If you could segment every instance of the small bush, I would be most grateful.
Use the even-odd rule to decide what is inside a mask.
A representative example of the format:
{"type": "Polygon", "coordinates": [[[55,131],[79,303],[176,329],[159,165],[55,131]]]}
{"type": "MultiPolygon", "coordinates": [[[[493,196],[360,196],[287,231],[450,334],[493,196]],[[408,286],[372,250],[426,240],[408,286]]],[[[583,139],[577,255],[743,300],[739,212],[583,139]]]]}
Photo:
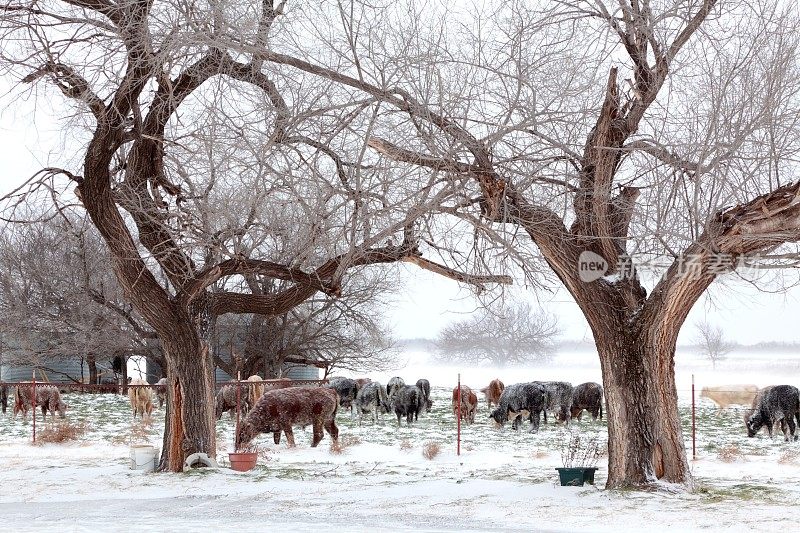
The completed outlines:
{"type": "Polygon", "coordinates": [[[439,454],[441,450],[439,443],[431,441],[424,443],[422,450],[422,454],[426,459],[431,460],[435,458],[439,454]]]}
{"type": "Polygon", "coordinates": [[[793,448],[788,448],[782,452],[778,460],[778,463],[783,464],[797,464],[800,457],[800,450],[796,448],[792,447],[793,448]]]}
{"type": "Polygon", "coordinates": [[[718,453],[718,458],[722,461],[728,463],[735,462],[743,458],[743,454],[738,445],[732,444],[721,447],[718,453]]]}
{"type": "Polygon", "coordinates": [[[56,443],[58,444],[77,440],[86,433],[88,428],[86,422],[77,423],[73,423],[66,421],[46,426],[42,430],[37,431],[36,440],[37,445],[49,443],[56,443]]]}
{"type": "Polygon", "coordinates": [[[147,442],[151,439],[150,428],[151,424],[138,423],[131,426],[129,431],[120,433],[112,437],[111,441],[113,444],[122,445],[147,442]]]}
{"type": "Polygon", "coordinates": [[[330,452],[333,454],[339,454],[343,453],[346,448],[356,445],[361,443],[361,439],[356,435],[345,435],[339,437],[338,441],[331,441],[330,448],[330,452]]]}
{"type": "Polygon", "coordinates": [[[413,449],[413,444],[409,439],[405,439],[401,441],[399,446],[401,450],[409,450],[413,449]]]}

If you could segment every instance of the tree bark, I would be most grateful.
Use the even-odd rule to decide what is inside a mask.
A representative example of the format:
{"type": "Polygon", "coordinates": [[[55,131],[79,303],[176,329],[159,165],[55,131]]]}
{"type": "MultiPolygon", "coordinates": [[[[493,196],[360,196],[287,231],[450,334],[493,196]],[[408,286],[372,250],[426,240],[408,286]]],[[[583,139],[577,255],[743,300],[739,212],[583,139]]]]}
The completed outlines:
{"type": "Polygon", "coordinates": [[[162,338],[167,362],[167,412],[160,469],[175,472],[181,472],[186,457],[194,453],[205,453],[212,457],[216,457],[216,431],[213,407],[214,399],[213,361],[208,344],[201,340],[191,324],[184,323],[177,326],[172,334],[162,338]]]}
{"type": "Polygon", "coordinates": [[[98,385],[98,375],[96,361],[95,357],[91,355],[86,357],[89,374],[89,385],[98,385]]]}
{"type": "Polygon", "coordinates": [[[681,428],[674,374],[675,338],[666,338],[658,335],[658,327],[654,324],[637,324],[632,328],[626,328],[618,323],[595,329],[595,339],[601,363],[607,408],[609,460],[607,488],[621,488],[651,484],[657,481],[686,484],[691,480],[681,428]]]}

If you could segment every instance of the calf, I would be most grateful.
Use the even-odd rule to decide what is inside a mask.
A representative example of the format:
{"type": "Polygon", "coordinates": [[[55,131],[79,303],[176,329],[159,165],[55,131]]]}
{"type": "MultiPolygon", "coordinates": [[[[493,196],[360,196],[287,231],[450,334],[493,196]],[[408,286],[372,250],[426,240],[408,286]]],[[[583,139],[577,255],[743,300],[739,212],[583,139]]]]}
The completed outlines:
{"type": "Polygon", "coordinates": [[[153,409],[153,393],[146,381],[138,378],[130,381],[129,385],[135,385],[128,388],[128,394],[133,413],[134,420],[138,414],[143,419],[151,417],[153,409]]]}
{"type": "Polygon", "coordinates": [[[752,405],[759,390],[757,386],[753,385],[721,385],[723,386],[705,387],[701,389],[700,397],[709,399],[716,403],[718,409],[728,408],[732,405],[752,405]]]}
{"type": "Polygon", "coordinates": [[[37,385],[34,400],[33,385],[26,382],[17,386],[15,396],[15,403],[13,413],[15,418],[18,412],[23,412],[23,418],[27,417],[28,408],[34,409],[34,416],[36,407],[41,407],[43,418],[46,418],[47,412],[51,412],[51,417],[54,417],[57,411],[61,419],[65,418],[65,412],[68,405],[62,401],[59,389],[51,385],[37,385]]]}
{"type": "Polygon", "coordinates": [[[573,386],[569,382],[551,381],[544,382],[538,381],[533,383],[539,383],[546,391],[548,396],[547,401],[546,408],[543,415],[544,422],[547,423],[547,412],[548,410],[553,412],[557,421],[565,421],[568,426],[571,416],[573,386]]]}
{"type": "Polygon", "coordinates": [[[405,386],[405,381],[401,378],[396,376],[391,378],[387,384],[386,390],[389,398],[391,399],[396,393],[400,389],[405,386]]]}
{"type": "Polygon", "coordinates": [[[355,401],[355,407],[359,414],[359,426],[365,413],[372,413],[373,422],[376,423],[381,413],[390,413],[390,405],[388,397],[385,390],[381,384],[376,382],[371,382],[364,385],[358,392],[355,401]]]}
{"type": "Polygon", "coordinates": [[[432,401],[430,397],[430,384],[428,380],[423,378],[424,379],[419,379],[416,383],[416,385],[420,390],[422,392],[423,408],[426,413],[429,412],[432,407],[432,401]]]}
{"type": "Polygon", "coordinates": [[[406,416],[407,424],[411,425],[412,421],[417,417],[419,412],[423,407],[422,391],[416,386],[405,385],[400,388],[394,390],[394,395],[389,397],[394,411],[397,417],[397,423],[400,428],[400,421],[402,416],[406,416]]]}
{"type": "Polygon", "coordinates": [[[166,400],[167,388],[166,389],[167,382],[167,378],[162,378],[155,384],[155,394],[159,404],[159,408],[163,407],[166,400]]]}
{"type": "Polygon", "coordinates": [[[502,381],[498,379],[493,379],[488,386],[481,389],[480,390],[485,396],[489,410],[491,411],[492,404],[499,405],[499,399],[505,387],[502,381]]]}
{"type": "Polygon", "coordinates": [[[326,387],[293,387],[266,391],[239,426],[235,439],[236,450],[246,446],[261,432],[272,432],[275,444],[279,444],[281,431],[285,432],[289,447],[294,447],[293,426],[300,426],[312,425],[313,431],[312,447],[316,447],[324,436],[323,427],[334,442],[338,442],[338,428],[335,423],[339,400],[338,395],[334,389],[326,387]]]}
{"type": "Polygon", "coordinates": [[[519,429],[523,417],[527,416],[531,424],[531,432],[537,432],[539,427],[540,415],[547,405],[548,399],[548,393],[540,383],[534,382],[510,385],[503,390],[497,407],[490,415],[497,425],[501,426],[509,419],[513,420],[512,429],[519,429]]]}
{"type": "Polygon", "coordinates": [[[358,383],[353,379],[341,377],[336,377],[330,379],[326,386],[327,387],[335,390],[339,398],[339,406],[350,409],[352,419],[354,415],[353,404],[358,392],[358,383]]]}
{"type": "Polygon", "coordinates": [[[8,405],[8,387],[5,383],[0,386],[0,407],[2,408],[2,412],[4,415],[7,411],[8,405]]]}
{"type": "Polygon", "coordinates": [[[753,437],[761,428],[765,426],[770,437],[772,437],[772,430],[775,422],[780,421],[786,442],[790,440],[790,434],[792,439],[796,441],[795,430],[795,418],[800,425],[800,394],[796,387],[788,385],[777,385],[766,389],[759,397],[754,411],[746,418],[745,422],[749,437],[753,437]]]}
{"type": "MultiPolygon", "coordinates": [[[[460,387],[461,391],[460,398],[461,399],[460,414],[462,420],[470,424],[474,423],[478,400],[474,392],[467,386],[462,385],[460,387]]],[[[453,389],[452,396],[452,405],[454,416],[459,417],[459,386],[457,386],[453,389]]]]}
{"type": "Polygon", "coordinates": [[[215,416],[218,421],[224,412],[228,412],[231,418],[235,417],[238,401],[240,415],[244,416],[251,407],[248,387],[242,384],[231,383],[225,385],[217,392],[215,400],[215,416]]]}
{"type": "Polygon", "coordinates": [[[592,382],[587,382],[576,386],[573,390],[570,414],[572,418],[581,419],[583,410],[588,410],[595,421],[599,417],[602,421],[602,410],[603,388],[600,384],[592,382]]]}

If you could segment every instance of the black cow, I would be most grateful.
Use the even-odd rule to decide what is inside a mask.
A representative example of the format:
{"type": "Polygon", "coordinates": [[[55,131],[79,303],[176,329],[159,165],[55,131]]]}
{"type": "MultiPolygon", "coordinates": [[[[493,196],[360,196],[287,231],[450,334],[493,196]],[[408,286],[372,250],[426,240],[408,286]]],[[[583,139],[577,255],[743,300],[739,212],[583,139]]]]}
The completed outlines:
{"type": "Polygon", "coordinates": [[[580,420],[584,409],[589,411],[595,421],[599,417],[602,421],[603,408],[602,410],[603,388],[600,384],[593,382],[586,382],[578,385],[573,389],[571,411],[570,413],[572,418],[576,418],[580,420]]]}
{"type": "Polygon", "coordinates": [[[387,384],[386,391],[388,396],[391,400],[392,396],[401,388],[406,385],[402,378],[396,376],[391,378],[387,384]]]}
{"type": "Polygon", "coordinates": [[[369,382],[359,389],[354,403],[359,416],[359,426],[364,414],[372,413],[373,422],[376,423],[381,413],[390,413],[390,405],[388,397],[382,385],[377,382],[369,382]]]}
{"type": "Polygon", "coordinates": [[[339,407],[350,409],[352,419],[354,417],[353,404],[357,395],[359,387],[358,383],[353,379],[342,377],[334,377],[336,378],[331,378],[326,386],[335,390],[339,397],[339,407]]]}
{"type": "Polygon", "coordinates": [[[758,396],[758,402],[754,411],[745,421],[749,437],[753,437],[764,425],[767,429],[768,433],[772,438],[772,429],[774,424],[779,421],[786,441],[790,440],[789,435],[796,441],[795,430],[795,418],[800,425],[800,393],[796,387],[789,385],[778,385],[769,388],[758,396]]]}
{"type": "Polygon", "coordinates": [[[407,424],[410,425],[423,407],[423,393],[418,386],[405,385],[394,391],[394,395],[390,397],[393,409],[397,417],[398,428],[400,425],[401,416],[406,416],[407,424]]]}
{"type": "Polygon", "coordinates": [[[542,384],[535,382],[510,385],[505,388],[500,397],[498,407],[488,416],[501,426],[508,420],[512,418],[512,429],[519,429],[523,417],[527,416],[531,424],[531,432],[537,432],[539,427],[540,415],[547,405],[549,397],[548,393],[542,384]]]}
{"type": "Polygon", "coordinates": [[[430,397],[430,384],[428,380],[423,378],[424,379],[420,379],[415,383],[422,393],[423,404],[423,408],[425,412],[429,412],[432,407],[432,401],[430,397]]]}
{"type": "Polygon", "coordinates": [[[554,381],[534,381],[539,384],[548,392],[548,398],[546,407],[543,413],[544,422],[547,423],[547,410],[552,411],[558,421],[564,421],[569,425],[571,414],[573,386],[568,382],[554,381]]]}

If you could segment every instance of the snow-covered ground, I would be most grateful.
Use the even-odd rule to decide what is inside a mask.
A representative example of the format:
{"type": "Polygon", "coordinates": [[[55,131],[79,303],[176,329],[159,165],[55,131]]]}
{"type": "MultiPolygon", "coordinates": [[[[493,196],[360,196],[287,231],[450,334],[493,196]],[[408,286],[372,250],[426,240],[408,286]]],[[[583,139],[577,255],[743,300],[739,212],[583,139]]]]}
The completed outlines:
{"type": "MultiPolygon", "coordinates": [[[[127,530],[144,527],[149,530],[312,530],[324,525],[340,530],[501,530],[618,531],[674,528],[680,530],[746,530],[776,526],[794,527],[793,506],[800,504],[800,444],[745,436],[740,410],[718,415],[708,402],[698,404],[698,459],[691,464],[698,488],[694,493],[604,491],[605,457],[600,459],[597,486],[559,487],[555,467],[561,466],[560,448],[569,435],[566,429],[549,423],[537,434],[492,428],[483,402],[474,425],[463,428],[461,456],[456,455],[455,424],[448,400],[459,369],[427,366],[422,354],[410,354],[404,369],[371,377],[383,380],[395,374],[412,383],[421,376],[433,383],[434,408],[414,426],[398,428],[388,415],[377,426],[359,425],[341,412],[338,421],[344,448],[340,453],[330,449],[328,435],[317,448],[310,448],[310,430],[296,430],[297,448],[272,445],[271,436],[260,436],[261,456],[257,468],[244,474],[226,468],[182,474],[146,474],[129,469],[128,446],[132,443],[160,444],[164,410],[157,412],[153,425],[131,424],[127,398],[110,395],[67,395],[70,422],[87,422],[87,433],[75,444],[31,446],[31,425],[6,418],[0,419],[0,521],[7,530],[127,530]],[[431,460],[421,452],[431,442],[439,445],[441,451],[431,460]]],[[[799,383],[793,361],[751,368],[734,357],[713,373],[701,360],[678,357],[678,377],[688,449],[691,454],[689,392],[692,371],[698,384],[751,383],[799,383]]],[[[512,370],[463,369],[461,381],[477,389],[496,376],[508,383],[533,379],[567,379],[575,383],[599,380],[599,368],[592,354],[563,354],[546,369],[512,370]]],[[[232,438],[233,423],[226,416],[218,424],[218,446],[223,466],[232,438]]],[[[584,418],[572,430],[605,439],[605,424],[584,418]]]]}

